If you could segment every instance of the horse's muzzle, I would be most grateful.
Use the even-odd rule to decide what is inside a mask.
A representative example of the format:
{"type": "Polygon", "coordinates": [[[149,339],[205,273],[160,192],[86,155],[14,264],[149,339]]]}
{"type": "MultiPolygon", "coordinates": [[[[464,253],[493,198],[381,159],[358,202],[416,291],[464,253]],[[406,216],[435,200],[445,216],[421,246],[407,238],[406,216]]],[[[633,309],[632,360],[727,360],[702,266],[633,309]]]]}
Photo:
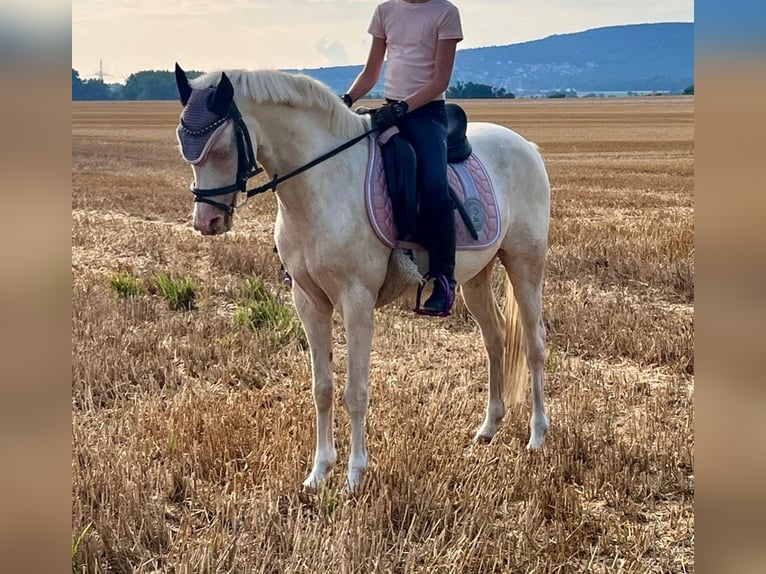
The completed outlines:
{"type": "MultiPolygon", "coordinates": [[[[194,213],[193,226],[195,230],[206,236],[219,235],[225,233],[231,229],[233,221],[232,216],[219,210],[214,213],[194,213]]],[[[214,210],[205,209],[200,211],[209,212],[214,210]]]]}

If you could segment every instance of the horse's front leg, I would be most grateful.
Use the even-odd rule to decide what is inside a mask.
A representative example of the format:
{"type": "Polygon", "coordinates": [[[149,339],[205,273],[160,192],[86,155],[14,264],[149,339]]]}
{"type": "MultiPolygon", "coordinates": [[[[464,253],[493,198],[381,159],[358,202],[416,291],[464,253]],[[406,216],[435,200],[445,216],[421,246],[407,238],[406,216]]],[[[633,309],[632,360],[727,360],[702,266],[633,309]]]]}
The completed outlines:
{"type": "Polygon", "coordinates": [[[344,397],[350,418],[351,434],[351,449],[348,466],[347,489],[352,492],[358,489],[368,465],[365,422],[369,401],[369,380],[370,358],[374,328],[374,296],[365,290],[360,289],[350,290],[342,297],[341,310],[347,337],[348,353],[348,371],[344,397]]]}
{"type": "Polygon", "coordinates": [[[325,480],[328,472],[337,459],[337,455],[334,442],[333,415],[334,384],[332,370],[332,306],[329,300],[312,298],[296,284],[293,289],[293,297],[296,309],[303,325],[309,343],[312,366],[313,394],[316,413],[316,447],[313,468],[303,485],[315,491],[325,480]]]}

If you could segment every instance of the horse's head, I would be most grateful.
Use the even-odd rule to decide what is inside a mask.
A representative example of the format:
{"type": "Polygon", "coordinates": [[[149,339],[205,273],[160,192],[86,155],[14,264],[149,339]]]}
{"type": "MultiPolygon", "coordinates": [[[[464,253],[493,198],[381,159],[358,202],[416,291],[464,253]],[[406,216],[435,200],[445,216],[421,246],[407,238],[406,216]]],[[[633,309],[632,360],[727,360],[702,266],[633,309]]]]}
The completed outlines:
{"type": "Polygon", "coordinates": [[[250,136],[234,101],[232,84],[224,72],[216,88],[196,89],[191,87],[184,71],[176,63],[175,74],[180,101],[184,107],[177,131],[177,135],[183,157],[192,167],[194,179],[191,189],[195,196],[195,206],[193,214],[193,228],[205,235],[214,235],[224,233],[232,228],[234,210],[239,192],[245,191],[247,180],[261,170],[256,165],[252,142],[250,136]]]}

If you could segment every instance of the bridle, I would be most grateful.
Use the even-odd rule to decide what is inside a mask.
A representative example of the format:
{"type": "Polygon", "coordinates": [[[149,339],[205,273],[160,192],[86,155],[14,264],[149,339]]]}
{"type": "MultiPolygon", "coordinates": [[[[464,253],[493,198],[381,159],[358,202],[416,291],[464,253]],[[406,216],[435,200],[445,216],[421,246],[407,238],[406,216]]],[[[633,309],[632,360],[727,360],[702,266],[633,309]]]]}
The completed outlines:
{"type": "Polygon", "coordinates": [[[195,202],[202,202],[216,207],[231,215],[236,207],[236,195],[231,204],[226,204],[210,199],[213,197],[235,192],[246,192],[247,183],[249,179],[264,171],[262,167],[257,165],[250,135],[242,116],[234,101],[232,101],[226,114],[208,125],[197,130],[193,130],[187,127],[182,118],[180,123],[181,127],[188,135],[197,137],[209,134],[213,132],[228,121],[233,121],[237,148],[238,160],[236,180],[233,184],[216,188],[210,188],[204,189],[196,187],[195,182],[191,184],[190,189],[195,196],[195,202]]]}
{"type": "Polygon", "coordinates": [[[236,103],[232,100],[226,114],[204,127],[197,130],[189,129],[181,119],[181,129],[191,136],[199,137],[213,132],[228,121],[233,121],[237,148],[238,160],[236,180],[233,184],[216,188],[201,189],[197,187],[193,182],[189,188],[195,197],[195,202],[201,202],[217,207],[229,215],[233,214],[235,209],[241,206],[236,204],[236,194],[230,205],[210,198],[235,192],[241,192],[246,193],[248,199],[253,196],[268,191],[276,191],[278,185],[288,179],[292,178],[352,146],[378,130],[374,127],[370,129],[317,158],[281,177],[276,174],[267,184],[248,190],[247,183],[249,179],[265,170],[257,164],[250,134],[236,103]]]}

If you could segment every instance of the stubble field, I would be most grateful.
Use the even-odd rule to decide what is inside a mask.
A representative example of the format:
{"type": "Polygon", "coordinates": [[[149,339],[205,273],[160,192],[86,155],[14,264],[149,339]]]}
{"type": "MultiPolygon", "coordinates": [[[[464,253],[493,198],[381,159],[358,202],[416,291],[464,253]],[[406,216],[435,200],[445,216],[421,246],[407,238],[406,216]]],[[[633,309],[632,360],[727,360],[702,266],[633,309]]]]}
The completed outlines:
{"type": "Polygon", "coordinates": [[[449,320],[414,317],[406,299],[378,311],[372,362],[368,430],[371,467],[361,494],[342,494],[349,424],[342,402],[345,338],[336,319],[336,429],[339,463],[327,487],[314,496],[299,488],[312,463],[314,436],[309,357],[280,276],[272,236],[276,204],[271,195],[251,201],[237,216],[233,233],[205,239],[191,229],[190,169],[179,159],[174,132],[181,106],[176,103],[78,103],[72,105],[72,373],[72,514],[73,572],[443,572],[693,572],[694,564],[693,308],[694,304],[693,181],[693,98],[464,102],[470,120],[505,124],[540,145],[552,181],[552,218],[545,288],[545,315],[549,348],[546,370],[547,405],[552,425],[542,452],[525,452],[530,408],[512,411],[490,446],[470,443],[485,408],[487,367],[478,329],[460,303],[449,320]]]}

